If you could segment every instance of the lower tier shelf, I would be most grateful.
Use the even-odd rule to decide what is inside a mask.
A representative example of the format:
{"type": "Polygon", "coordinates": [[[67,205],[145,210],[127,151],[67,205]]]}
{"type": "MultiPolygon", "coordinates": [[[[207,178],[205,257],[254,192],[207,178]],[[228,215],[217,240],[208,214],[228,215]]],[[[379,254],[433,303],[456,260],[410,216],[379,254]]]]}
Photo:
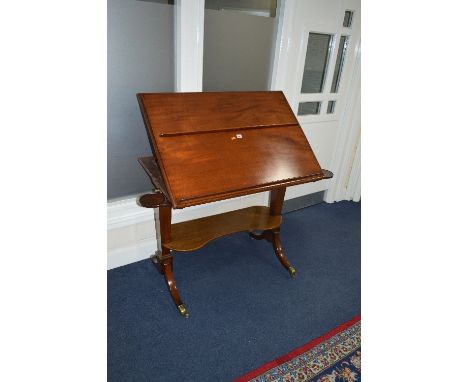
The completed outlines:
{"type": "Polygon", "coordinates": [[[163,244],[168,249],[179,251],[192,251],[200,248],[212,240],[236,232],[273,229],[280,226],[282,218],[281,215],[271,216],[269,207],[261,206],[254,206],[238,210],[184,222],[171,225],[171,241],[163,244]]]}

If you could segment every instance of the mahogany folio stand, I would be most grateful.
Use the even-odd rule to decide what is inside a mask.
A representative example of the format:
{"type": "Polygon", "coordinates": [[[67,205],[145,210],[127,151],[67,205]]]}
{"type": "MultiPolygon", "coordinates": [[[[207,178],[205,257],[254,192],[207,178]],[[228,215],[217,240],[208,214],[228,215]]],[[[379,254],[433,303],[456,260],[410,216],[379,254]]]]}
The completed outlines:
{"type": "Polygon", "coordinates": [[[173,301],[182,315],[188,318],[188,313],[179,295],[173,273],[173,259],[171,251],[192,251],[200,248],[212,240],[235,232],[248,231],[251,238],[270,242],[279,261],[293,277],[297,272],[289,262],[282,249],[280,237],[281,214],[286,187],[331,178],[334,174],[321,168],[295,116],[282,92],[212,92],[206,93],[146,93],[137,95],[153,153],[152,157],[139,158],[140,163],[150,178],[155,188],[154,193],[142,195],[138,203],[143,207],[155,209],[156,226],[159,246],[152,260],[165,279],[173,301]],[[265,191],[270,191],[270,206],[255,206],[171,225],[172,210],[265,191]]]}

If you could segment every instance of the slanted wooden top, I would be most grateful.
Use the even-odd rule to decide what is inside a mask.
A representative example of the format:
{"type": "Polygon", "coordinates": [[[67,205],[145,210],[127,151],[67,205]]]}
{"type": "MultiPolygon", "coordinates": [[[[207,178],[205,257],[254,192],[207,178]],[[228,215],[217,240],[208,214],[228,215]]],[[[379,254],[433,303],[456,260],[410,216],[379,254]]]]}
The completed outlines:
{"type": "Polygon", "coordinates": [[[154,155],[159,167],[165,187],[174,209],[263,191],[282,186],[287,186],[319,180],[331,175],[322,171],[306,138],[282,92],[212,92],[208,93],[146,93],[137,95],[154,155]]]}

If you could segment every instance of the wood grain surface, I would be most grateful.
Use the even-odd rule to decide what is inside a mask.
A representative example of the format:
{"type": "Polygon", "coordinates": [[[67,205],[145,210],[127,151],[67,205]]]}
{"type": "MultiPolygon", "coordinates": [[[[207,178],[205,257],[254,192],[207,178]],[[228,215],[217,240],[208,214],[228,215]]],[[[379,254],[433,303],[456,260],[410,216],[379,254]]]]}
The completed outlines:
{"type": "Polygon", "coordinates": [[[143,104],[150,124],[155,136],[169,134],[188,133],[247,128],[276,125],[297,124],[297,121],[281,91],[275,92],[213,92],[179,93],[142,93],[138,94],[139,101],[143,104]]]}
{"type": "Polygon", "coordinates": [[[269,190],[278,187],[289,186],[323,179],[325,176],[306,138],[282,92],[215,92],[211,93],[175,93],[137,94],[155,159],[159,167],[162,179],[151,179],[162,183],[166,189],[160,191],[167,195],[174,209],[269,190]]]}
{"type": "Polygon", "coordinates": [[[238,210],[175,224],[171,225],[171,241],[163,243],[165,247],[177,251],[192,251],[202,247],[210,241],[215,239],[235,232],[261,230],[266,230],[279,227],[281,223],[281,215],[271,216],[269,207],[259,206],[255,206],[238,210]]]}

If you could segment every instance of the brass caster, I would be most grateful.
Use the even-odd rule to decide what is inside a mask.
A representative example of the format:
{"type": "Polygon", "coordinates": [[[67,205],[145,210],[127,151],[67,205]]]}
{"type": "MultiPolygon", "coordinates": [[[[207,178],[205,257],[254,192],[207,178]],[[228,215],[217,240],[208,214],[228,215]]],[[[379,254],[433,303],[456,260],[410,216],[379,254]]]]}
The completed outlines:
{"type": "Polygon", "coordinates": [[[177,306],[177,307],[181,315],[185,317],[186,318],[190,317],[189,316],[189,315],[184,305],[182,304],[180,305],[177,306]]]}
{"type": "Polygon", "coordinates": [[[294,267],[290,266],[288,268],[289,274],[290,272],[291,277],[295,277],[296,275],[296,271],[294,267]]]}

